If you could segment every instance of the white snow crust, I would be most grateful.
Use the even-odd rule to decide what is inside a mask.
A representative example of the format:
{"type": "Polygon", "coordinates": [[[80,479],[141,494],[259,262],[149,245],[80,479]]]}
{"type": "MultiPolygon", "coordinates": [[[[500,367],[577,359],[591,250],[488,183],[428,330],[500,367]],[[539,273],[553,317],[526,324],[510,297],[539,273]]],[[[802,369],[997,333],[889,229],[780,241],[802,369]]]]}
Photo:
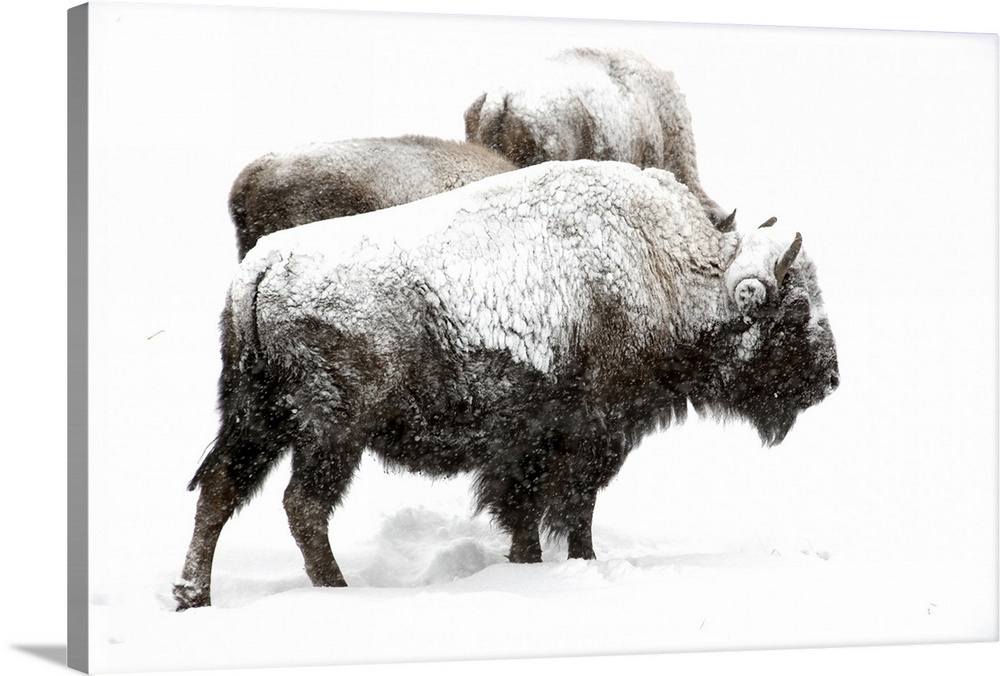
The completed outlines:
{"type": "Polygon", "coordinates": [[[587,328],[591,296],[596,289],[623,301],[622,309],[637,334],[631,339],[640,347],[691,324],[687,315],[718,311],[720,289],[704,289],[704,299],[688,289],[692,258],[717,267],[725,254],[693,195],[666,172],[620,163],[583,162],[550,163],[496,176],[454,191],[385,210],[295,228],[264,237],[247,256],[230,290],[234,318],[246,335],[274,336],[281,351],[287,335],[281,328],[308,315],[351,335],[380,336],[421,324],[408,303],[394,304],[400,289],[420,288],[428,302],[446,314],[453,329],[451,349],[464,353],[476,348],[509,352],[513,359],[549,373],[555,351],[569,349],[572,335],[587,328]],[[674,288],[666,288],[659,275],[668,275],[674,288]]]}

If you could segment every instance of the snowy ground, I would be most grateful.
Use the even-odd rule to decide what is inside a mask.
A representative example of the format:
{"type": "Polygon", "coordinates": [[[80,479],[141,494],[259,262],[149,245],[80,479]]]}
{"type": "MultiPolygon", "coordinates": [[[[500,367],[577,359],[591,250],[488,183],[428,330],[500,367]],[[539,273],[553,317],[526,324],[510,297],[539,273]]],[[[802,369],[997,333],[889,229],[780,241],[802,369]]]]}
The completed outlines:
{"type": "Polygon", "coordinates": [[[98,672],[538,656],[997,640],[997,421],[996,42],[970,36],[722,27],[401,17],[97,4],[91,18],[90,506],[91,670],[98,672]],[[471,516],[466,480],[436,481],[389,473],[367,460],[330,528],[333,545],[351,588],[325,591],[310,588],[279,504],[288,465],[280,466],[261,495],[228,526],[219,543],[212,608],[173,614],[169,592],[187,547],[196,496],[183,489],[215,431],[218,315],[236,254],[224,198],[237,171],[259,154],[316,140],[415,133],[461,138],[463,111],[489,81],[516,65],[577,44],[627,46],[675,72],[693,114],[703,187],[748,228],[775,214],[779,227],[799,229],[819,273],[839,349],[842,386],[829,400],[804,414],[783,445],[763,450],[753,430],[696,420],[647,440],[599,499],[594,528],[597,562],[566,561],[564,545],[551,542],[540,565],[515,567],[502,558],[510,543],[484,519],[471,516]]]}

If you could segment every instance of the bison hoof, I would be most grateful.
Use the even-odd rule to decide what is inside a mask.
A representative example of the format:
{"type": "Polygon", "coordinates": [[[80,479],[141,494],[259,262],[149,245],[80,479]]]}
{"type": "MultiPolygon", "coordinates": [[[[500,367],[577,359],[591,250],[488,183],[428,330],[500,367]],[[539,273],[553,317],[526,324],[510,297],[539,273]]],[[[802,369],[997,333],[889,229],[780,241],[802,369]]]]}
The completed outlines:
{"type": "Polygon", "coordinates": [[[537,545],[533,547],[512,547],[507,557],[510,563],[542,563],[541,548],[537,545]]]}
{"type": "Polygon", "coordinates": [[[571,549],[568,553],[568,558],[571,559],[596,560],[596,555],[593,549],[571,549]]]}
{"type": "Polygon", "coordinates": [[[210,606],[210,595],[208,592],[195,587],[189,583],[177,583],[173,589],[173,596],[177,603],[176,611],[179,612],[192,608],[210,606]]]}

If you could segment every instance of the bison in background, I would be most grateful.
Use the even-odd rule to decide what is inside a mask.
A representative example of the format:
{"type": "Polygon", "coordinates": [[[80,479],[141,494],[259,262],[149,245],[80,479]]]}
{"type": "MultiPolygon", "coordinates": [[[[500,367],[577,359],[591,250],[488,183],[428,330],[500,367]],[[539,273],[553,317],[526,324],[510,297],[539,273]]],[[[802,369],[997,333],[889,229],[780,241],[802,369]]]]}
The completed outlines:
{"type": "Polygon", "coordinates": [[[267,154],[253,161],[242,170],[233,184],[229,199],[229,210],[236,232],[238,255],[240,261],[261,236],[302,224],[358,214],[403,204],[459,187],[485,177],[516,169],[509,161],[480,145],[446,140],[424,136],[411,135],[394,138],[365,138],[313,144],[290,152],[267,154]]]}
{"type": "Polygon", "coordinates": [[[813,266],[798,237],[781,237],[776,227],[747,233],[720,230],[708,219],[700,199],[670,173],[617,162],[554,162],[510,172],[405,206],[289,229],[264,237],[243,261],[230,287],[221,322],[223,367],[219,383],[220,426],[217,438],[188,487],[200,491],[191,546],[174,593],[179,610],[210,604],[211,567],[220,531],[235,511],[250,499],[279,457],[292,453],[292,476],[283,498],[289,524],[314,586],[346,585],[329,543],[328,524],[367,448],[392,466],[436,476],[472,473],[478,505],[511,535],[511,562],[541,561],[540,531],[568,538],[569,557],[594,558],[591,528],[597,493],[616,475],[629,452],[646,436],[685,416],[689,403],[703,415],[748,420],[768,445],[781,442],[803,410],[823,400],[839,383],[836,351],[813,266]]]}
{"type": "Polygon", "coordinates": [[[542,63],[522,79],[481,94],[465,112],[466,139],[488,146],[521,168],[551,160],[593,159],[629,162],[641,167],[658,167],[670,171],[695,194],[713,223],[720,224],[727,215],[700,185],[691,116],[672,72],[660,69],[638,54],[623,50],[601,50],[590,48],[575,48],[558,53],[542,63]]]}

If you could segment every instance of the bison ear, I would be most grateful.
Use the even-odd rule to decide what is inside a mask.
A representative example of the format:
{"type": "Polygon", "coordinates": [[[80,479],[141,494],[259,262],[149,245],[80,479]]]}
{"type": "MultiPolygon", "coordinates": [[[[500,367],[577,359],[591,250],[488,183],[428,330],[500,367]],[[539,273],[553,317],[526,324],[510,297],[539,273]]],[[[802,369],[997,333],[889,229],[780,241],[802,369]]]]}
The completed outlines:
{"type": "Polygon", "coordinates": [[[738,283],[734,290],[734,297],[739,313],[745,320],[749,321],[757,309],[763,305],[766,299],[766,288],[760,279],[753,278],[747,278],[738,283]]]}
{"type": "Polygon", "coordinates": [[[735,229],[736,208],[732,213],[723,220],[717,224],[717,230],[724,233],[733,232],[735,229]]]}
{"type": "Polygon", "coordinates": [[[487,94],[483,93],[480,97],[475,100],[464,113],[466,140],[476,142],[480,124],[480,116],[481,110],[486,100],[487,94]]]}

